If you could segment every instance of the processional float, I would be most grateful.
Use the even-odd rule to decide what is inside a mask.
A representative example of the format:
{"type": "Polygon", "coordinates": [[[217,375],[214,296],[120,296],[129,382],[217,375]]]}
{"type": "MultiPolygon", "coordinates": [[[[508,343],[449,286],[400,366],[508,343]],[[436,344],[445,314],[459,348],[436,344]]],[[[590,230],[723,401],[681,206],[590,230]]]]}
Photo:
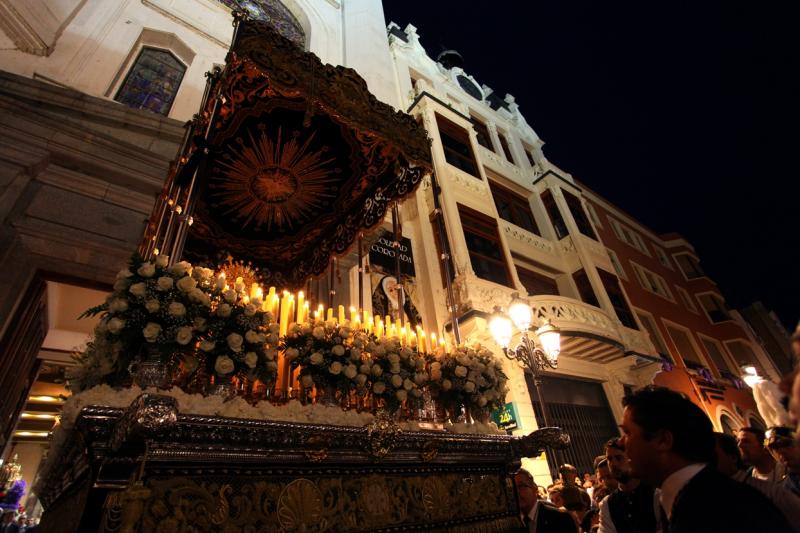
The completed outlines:
{"type": "MultiPolygon", "coordinates": [[[[360,239],[392,213],[395,243],[399,241],[396,204],[411,195],[425,178],[433,180],[434,200],[438,191],[432,171],[429,141],[420,123],[376,99],[353,69],[328,65],[267,25],[235,12],[233,41],[224,67],[210,73],[200,112],[192,121],[148,223],[137,257],[115,285],[115,296],[93,311],[104,313],[93,346],[80,358],[82,388],[138,386],[148,390],[128,405],[83,405],[54,449],[36,491],[45,508],[42,524],[47,531],[389,531],[397,530],[510,531],[521,525],[512,478],[523,457],[539,456],[546,447],[565,447],[570,438],[559,428],[545,428],[520,438],[498,432],[477,434],[468,427],[484,427],[489,407],[504,404],[505,376],[486,350],[461,348],[451,290],[448,294],[455,339],[434,339],[396,317],[371,316],[361,310],[334,309],[333,284],[328,284],[328,301],[316,293],[318,308],[284,290],[314,292],[309,280],[333,272],[333,262],[357,245],[362,264],[360,239]],[[234,408],[207,411],[221,399],[197,400],[211,391],[244,406],[254,404],[266,415],[238,417],[234,408]],[[276,414],[283,407],[315,414],[302,423],[276,414]],[[342,408],[362,425],[339,423],[342,408]],[[174,385],[187,392],[158,391],[174,385]]],[[[448,242],[440,219],[441,243],[448,242]]]]}

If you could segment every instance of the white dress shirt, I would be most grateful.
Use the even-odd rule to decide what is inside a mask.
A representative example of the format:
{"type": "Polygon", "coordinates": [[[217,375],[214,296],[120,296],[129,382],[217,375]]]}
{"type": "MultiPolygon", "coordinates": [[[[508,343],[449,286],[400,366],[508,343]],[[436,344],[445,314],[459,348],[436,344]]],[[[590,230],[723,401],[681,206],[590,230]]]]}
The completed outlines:
{"type": "Polygon", "coordinates": [[[661,492],[660,497],[661,505],[670,521],[672,517],[672,509],[676,498],[679,493],[690,480],[698,474],[701,470],[707,466],[705,463],[695,463],[686,466],[674,472],[665,479],[661,486],[661,492]]]}

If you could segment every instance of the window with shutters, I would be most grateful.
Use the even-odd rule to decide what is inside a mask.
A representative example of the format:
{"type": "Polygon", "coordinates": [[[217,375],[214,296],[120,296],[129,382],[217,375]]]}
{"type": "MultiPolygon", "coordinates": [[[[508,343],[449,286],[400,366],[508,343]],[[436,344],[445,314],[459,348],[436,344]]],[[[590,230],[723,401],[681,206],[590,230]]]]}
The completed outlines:
{"type": "Polygon", "coordinates": [[[555,279],[538,273],[523,267],[518,264],[514,264],[520,281],[525,288],[528,295],[538,295],[542,294],[551,295],[558,295],[559,293],[555,279]]]}
{"type": "Polygon", "coordinates": [[[588,304],[596,307],[600,307],[599,302],[587,274],[584,269],[581,269],[572,274],[582,301],[588,304]]]}
{"type": "Polygon", "coordinates": [[[732,319],[725,304],[721,297],[713,293],[706,293],[697,295],[697,298],[709,319],[713,323],[721,323],[732,319]]]}
{"type": "Polygon", "coordinates": [[[608,254],[611,262],[618,276],[623,279],[627,280],[627,275],[616,253],[612,249],[607,249],[608,254]]]}
{"type": "Polygon", "coordinates": [[[562,190],[566,202],[572,216],[580,232],[590,238],[596,240],[597,238],[594,230],[588,218],[579,198],[568,191],[562,190]]]}
{"type": "Polygon", "coordinates": [[[725,355],[723,346],[717,341],[711,338],[700,335],[698,335],[705,350],[709,357],[720,373],[725,372],[732,372],[736,375],[738,371],[729,361],[725,355]]]}
{"type": "Polygon", "coordinates": [[[641,311],[637,311],[637,316],[647,332],[651,341],[659,354],[671,361],[672,358],[668,349],[652,315],[645,313],[641,311]]]}
{"type": "Polygon", "coordinates": [[[636,232],[620,222],[609,217],[612,228],[617,238],[646,255],[650,256],[650,253],[642,237],[636,232]]]}
{"type": "MultiPolygon", "coordinates": [[[[731,341],[724,341],[735,362],[738,367],[749,365],[755,366],[759,365],[758,360],[750,344],[743,340],[735,340],[731,341]]],[[[736,375],[740,374],[737,370],[736,375]]]]}
{"type": "Polygon", "coordinates": [[[632,329],[639,329],[637,324],[620,285],[618,278],[613,274],[601,269],[597,269],[599,275],[611,303],[620,322],[625,326],[632,329]]]}
{"type": "Polygon", "coordinates": [[[642,287],[646,290],[673,302],[675,301],[667,284],[663,277],[647,269],[636,263],[630,262],[642,287]]]}
{"type": "Polygon", "coordinates": [[[498,136],[501,147],[504,155],[507,161],[514,164],[514,162],[510,148],[506,136],[502,132],[498,132],[498,136]]]}
{"type": "Polygon", "coordinates": [[[680,299],[686,308],[690,311],[694,313],[698,313],[698,310],[691,295],[687,291],[681,287],[676,285],[675,288],[678,294],[680,299]]]}
{"type": "Polygon", "coordinates": [[[494,152],[489,131],[485,123],[476,117],[472,116],[471,121],[477,135],[477,140],[480,145],[494,152]]]}
{"type": "Polygon", "coordinates": [[[569,235],[568,229],[561,213],[550,190],[545,190],[541,195],[541,199],[550,220],[554,228],[557,238],[561,239],[569,235]]]}
{"type": "Polygon", "coordinates": [[[458,209],[470,258],[470,262],[473,270],[478,277],[509,287],[513,286],[506,259],[499,236],[496,220],[464,206],[459,204],[458,209]]]}
{"type": "Polygon", "coordinates": [[[706,276],[697,258],[687,253],[677,254],[673,256],[678,264],[682,273],[683,273],[687,280],[697,279],[706,276]]]}
{"type": "Polygon", "coordinates": [[[480,178],[480,175],[476,164],[469,137],[467,131],[454,123],[437,114],[436,118],[446,161],[450,164],[471,175],[480,178]]]}
{"type": "Polygon", "coordinates": [[[540,235],[539,230],[532,213],[528,199],[500,185],[492,180],[489,180],[490,187],[496,208],[497,208],[500,218],[535,234],[540,235]]]}
{"type": "Polygon", "coordinates": [[[671,270],[673,270],[672,264],[669,259],[667,255],[663,249],[657,245],[653,244],[653,248],[655,252],[656,257],[659,263],[663,266],[671,270]]]}
{"type": "Polygon", "coordinates": [[[677,351],[685,363],[695,363],[704,367],[705,363],[699,353],[699,351],[691,338],[691,333],[687,329],[671,324],[666,324],[667,330],[675,346],[677,351]]]}

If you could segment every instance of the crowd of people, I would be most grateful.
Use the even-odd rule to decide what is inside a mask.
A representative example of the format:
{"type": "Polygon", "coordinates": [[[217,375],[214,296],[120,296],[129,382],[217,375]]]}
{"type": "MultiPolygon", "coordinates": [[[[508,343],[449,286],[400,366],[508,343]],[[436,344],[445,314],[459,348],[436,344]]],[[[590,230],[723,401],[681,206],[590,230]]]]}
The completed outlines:
{"type": "Polygon", "coordinates": [[[25,513],[18,513],[14,511],[5,511],[0,518],[0,533],[33,533],[38,530],[38,521],[26,516],[25,513]]]}
{"type": "Polygon", "coordinates": [[[584,473],[581,479],[572,465],[562,465],[556,482],[545,488],[537,486],[529,472],[520,469],[515,478],[524,530],[539,533],[613,533],[800,532],[800,444],[792,427],[775,427],[765,431],[750,427],[741,429],[736,436],[715,432],[710,420],[699,407],[681,394],[665,388],[650,386],[635,392],[624,400],[622,437],[609,440],[594,462],[594,473],[584,473]]]}

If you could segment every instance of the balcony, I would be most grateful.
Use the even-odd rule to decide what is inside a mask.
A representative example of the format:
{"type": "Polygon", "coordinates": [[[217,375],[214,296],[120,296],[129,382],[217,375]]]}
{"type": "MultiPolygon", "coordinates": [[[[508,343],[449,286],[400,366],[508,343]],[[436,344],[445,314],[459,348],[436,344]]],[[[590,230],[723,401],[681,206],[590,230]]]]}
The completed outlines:
{"type": "MultiPolygon", "coordinates": [[[[616,317],[611,316],[603,310],[572,298],[554,295],[528,296],[533,312],[535,326],[549,319],[562,330],[562,355],[599,363],[609,363],[625,357],[630,351],[645,355],[656,353],[647,338],[642,332],[622,326],[616,317]]],[[[460,312],[465,318],[463,331],[466,337],[481,342],[488,342],[491,338],[485,325],[471,319],[480,317],[483,323],[497,305],[503,306],[510,302],[514,289],[483,280],[469,274],[457,277],[454,287],[460,312]]]]}

